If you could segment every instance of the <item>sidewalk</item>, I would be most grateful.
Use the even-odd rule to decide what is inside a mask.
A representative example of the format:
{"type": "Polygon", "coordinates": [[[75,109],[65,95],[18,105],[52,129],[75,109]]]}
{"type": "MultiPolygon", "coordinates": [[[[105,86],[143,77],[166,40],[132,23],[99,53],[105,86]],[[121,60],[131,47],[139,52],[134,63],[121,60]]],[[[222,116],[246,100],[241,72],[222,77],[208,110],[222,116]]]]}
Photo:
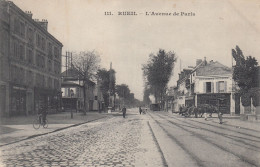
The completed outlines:
{"type": "Polygon", "coordinates": [[[61,112],[63,113],[53,114],[47,115],[47,119],[49,124],[47,128],[40,127],[39,129],[34,129],[32,123],[36,118],[36,116],[23,116],[7,118],[0,118],[0,146],[6,145],[37,136],[49,133],[63,129],[81,124],[99,119],[104,118],[108,116],[106,113],[88,112],[87,115],[83,115],[83,113],[73,113],[73,119],[71,119],[71,116],[70,112],[61,112]]]}

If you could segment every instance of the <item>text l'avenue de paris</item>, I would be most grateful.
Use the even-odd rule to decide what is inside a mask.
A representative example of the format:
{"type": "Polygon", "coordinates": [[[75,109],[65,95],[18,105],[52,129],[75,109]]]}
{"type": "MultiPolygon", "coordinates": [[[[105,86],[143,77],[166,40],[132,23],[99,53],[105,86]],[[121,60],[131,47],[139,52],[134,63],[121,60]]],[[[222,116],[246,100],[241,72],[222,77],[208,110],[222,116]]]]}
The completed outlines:
{"type": "Polygon", "coordinates": [[[149,11],[143,12],[127,11],[121,11],[115,12],[107,11],[103,13],[105,14],[103,15],[110,16],[114,15],[121,16],[136,16],[140,15],[151,16],[195,16],[195,13],[193,12],[175,12],[177,11],[173,12],[156,12],[152,11],[148,12],[149,11]]]}

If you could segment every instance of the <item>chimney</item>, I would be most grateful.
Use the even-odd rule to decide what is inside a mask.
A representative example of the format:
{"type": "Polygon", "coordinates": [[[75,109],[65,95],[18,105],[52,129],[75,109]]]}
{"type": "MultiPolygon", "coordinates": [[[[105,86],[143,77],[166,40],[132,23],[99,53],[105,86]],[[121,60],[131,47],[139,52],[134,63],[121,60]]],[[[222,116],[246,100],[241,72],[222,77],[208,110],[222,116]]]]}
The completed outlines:
{"type": "Polygon", "coordinates": [[[197,59],[196,62],[196,66],[198,66],[202,61],[202,59],[197,59]]]}
{"type": "Polygon", "coordinates": [[[31,19],[33,14],[32,15],[31,11],[25,11],[25,12],[27,15],[27,17],[28,15],[31,19]]]}
{"type": "Polygon", "coordinates": [[[42,21],[40,21],[37,19],[34,20],[43,28],[47,31],[48,23],[48,21],[46,19],[42,19],[42,21]]]}
{"type": "Polygon", "coordinates": [[[207,65],[207,61],[205,56],[204,59],[204,65],[207,65]]]}

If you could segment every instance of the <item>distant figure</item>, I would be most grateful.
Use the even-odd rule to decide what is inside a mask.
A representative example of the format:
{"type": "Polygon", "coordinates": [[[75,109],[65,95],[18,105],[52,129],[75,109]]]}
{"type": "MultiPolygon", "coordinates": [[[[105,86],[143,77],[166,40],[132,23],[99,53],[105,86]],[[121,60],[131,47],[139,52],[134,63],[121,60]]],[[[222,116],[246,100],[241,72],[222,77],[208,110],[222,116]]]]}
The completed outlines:
{"type": "Polygon", "coordinates": [[[223,124],[222,117],[223,113],[220,111],[218,111],[219,124],[223,124]]]}
{"type": "Polygon", "coordinates": [[[124,106],[122,109],[123,114],[123,118],[125,118],[126,114],[126,108],[124,106]]]}
{"type": "Polygon", "coordinates": [[[142,113],[142,109],[140,105],[139,110],[140,116],[142,113]]]}

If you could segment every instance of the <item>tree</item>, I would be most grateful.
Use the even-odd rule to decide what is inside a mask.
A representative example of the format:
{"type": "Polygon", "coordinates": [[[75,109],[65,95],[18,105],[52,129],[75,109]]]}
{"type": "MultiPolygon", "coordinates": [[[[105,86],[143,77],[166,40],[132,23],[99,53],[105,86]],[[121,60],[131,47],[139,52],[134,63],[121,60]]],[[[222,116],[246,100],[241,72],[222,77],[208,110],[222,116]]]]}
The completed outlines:
{"type": "Polygon", "coordinates": [[[119,103],[120,103],[127,106],[132,106],[140,104],[140,100],[139,102],[136,98],[135,100],[134,93],[131,93],[130,89],[129,89],[128,85],[124,84],[120,84],[122,85],[116,85],[116,92],[118,95],[120,99],[119,98],[119,103]]]}
{"type": "Polygon", "coordinates": [[[145,86],[143,98],[143,102],[145,105],[149,105],[151,102],[150,97],[149,99],[150,93],[150,89],[149,89],[146,87],[145,86]]]}
{"type": "Polygon", "coordinates": [[[251,91],[252,88],[257,87],[257,83],[256,78],[258,70],[257,71],[258,67],[257,68],[258,63],[257,60],[253,57],[252,56],[248,56],[245,58],[242,51],[239,47],[237,45],[235,49],[232,49],[232,55],[236,62],[236,65],[234,66],[233,77],[234,80],[238,85],[240,89],[239,92],[241,94],[242,100],[243,105],[247,106],[250,105],[250,97],[254,97],[255,95],[256,94],[251,91]]]}
{"type": "Polygon", "coordinates": [[[166,93],[167,85],[169,81],[172,74],[173,68],[176,61],[176,57],[174,52],[170,51],[171,52],[166,52],[165,50],[161,49],[158,50],[160,51],[156,54],[158,55],[150,54],[147,64],[144,64],[142,68],[144,76],[145,81],[147,82],[147,86],[149,86],[151,91],[151,94],[153,94],[155,98],[155,102],[158,103],[158,100],[162,102],[164,97],[166,93]]]}
{"type": "Polygon", "coordinates": [[[115,79],[114,74],[115,76],[115,71],[112,69],[109,70],[109,71],[103,68],[104,69],[99,69],[97,73],[97,76],[101,83],[100,88],[104,99],[105,107],[108,107],[109,105],[109,96],[111,95],[115,95],[115,79]]]}
{"type": "Polygon", "coordinates": [[[99,54],[95,51],[84,51],[79,53],[78,54],[77,52],[73,58],[72,64],[75,69],[77,69],[79,77],[79,79],[83,81],[83,87],[84,105],[84,114],[85,116],[89,108],[87,103],[85,102],[88,100],[86,96],[86,91],[87,85],[90,80],[94,80],[96,77],[97,70],[99,69],[100,62],[100,58],[99,54]]]}
{"type": "Polygon", "coordinates": [[[119,85],[116,85],[116,92],[118,95],[120,99],[119,102],[120,100],[120,104],[122,99],[124,104],[122,105],[125,105],[126,100],[130,95],[130,90],[128,86],[129,85],[123,84],[119,85]]]}

